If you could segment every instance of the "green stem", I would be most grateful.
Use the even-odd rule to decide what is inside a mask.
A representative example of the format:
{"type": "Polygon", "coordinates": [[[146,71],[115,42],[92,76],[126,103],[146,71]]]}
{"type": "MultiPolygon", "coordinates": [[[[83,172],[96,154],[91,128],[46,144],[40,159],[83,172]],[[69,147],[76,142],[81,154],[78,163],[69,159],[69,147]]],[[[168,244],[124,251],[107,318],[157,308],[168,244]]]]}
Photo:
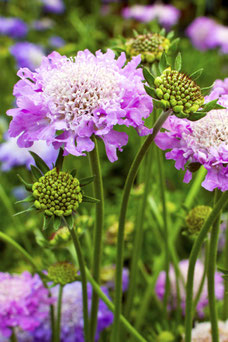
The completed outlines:
{"type": "MultiPolygon", "coordinates": [[[[221,214],[221,211],[220,213],[217,217],[212,227],[209,247],[208,268],[207,274],[208,286],[208,291],[209,309],[211,325],[212,339],[213,342],[219,342],[218,319],[217,309],[216,305],[215,288],[215,275],[217,255],[217,249],[219,234],[221,214]]],[[[214,206],[218,200],[219,196],[218,191],[216,189],[214,197],[215,195],[214,206]]]]}
{"type": "Polygon", "coordinates": [[[136,226],[133,245],[132,250],[132,255],[130,273],[129,286],[127,296],[126,309],[125,313],[126,317],[129,317],[131,310],[133,302],[134,294],[136,286],[137,274],[138,262],[141,250],[142,243],[143,239],[143,228],[145,212],[147,201],[151,180],[150,176],[151,172],[152,164],[152,158],[153,154],[152,151],[152,147],[148,152],[145,169],[145,177],[144,190],[143,197],[141,201],[140,206],[138,218],[136,221],[136,226]]]}
{"type": "Polygon", "coordinates": [[[193,311],[193,290],[194,272],[195,266],[200,249],[209,230],[212,225],[215,221],[223,207],[227,204],[228,200],[228,191],[224,192],[214,207],[211,213],[201,229],[200,233],[195,242],[192,249],[189,261],[188,275],[187,279],[186,292],[186,306],[185,329],[185,342],[191,342],[192,321],[193,311]]]}
{"type": "MultiPolygon", "coordinates": [[[[86,273],[88,280],[91,284],[93,288],[96,292],[98,295],[111,311],[114,312],[115,310],[114,304],[113,304],[103,292],[100,287],[97,283],[93,278],[89,270],[86,267],[86,273]]],[[[120,321],[128,331],[131,335],[135,337],[137,341],[142,342],[147,342],[138,332],[127,320],[123,315],[120,315],[120,321]]]]}
{"type": "MultiPolygon", "coordinates": [[[[0,232],[0,240],[1,240],[11,245],[12,246],[21,253],[28,262],[32,265],[34,269],[39,275],[44,286],[48,289],[49,293],[49,297],[51,297],[51,293],[45,280],[44,279],[44,275],[40,269],[38,268],[33,259],[27,251],[23,248],[15,241],[11,238],[2,232],[0,232]]],[[[52,342],[56,341],[55,340],[55,325],[54,306],[52,305],[50,305],[50,315],[52,330],[52,342]]]]}
{"type": "Polygon", "coordinates": [[[116,270],[115,293],[115,309],[114,322],[112,331],[111,342],[119,342],[119,330],[120,318],[122,303],[122,277],[123,257],[124,235],[124,231],[126,215],[130,191],[139,168],[141,162],[151,144],[154,140],[157,134],[160,130],[166,120],[171,113],[171,111],[163,112],[157,120],[153,128],[153,133],[147,137],[137,154],[131,166],[125,183],[121,205],[119,220],[119,224],[117,246],[116,270]]]}
{"type": "MultiPolygon", "coordinates": [[[[93,139],[95,146],[94,150],[91,151],[89,155],[92,174],[95,175],[94,184],[94,197],[100,201],[96,205],[96,217],[94,233],[94,239],[93,243],[94,247],[93,252],[92,274],[97,283],[100,283],[100,271],[102,251],[102,238],[104,219],[104,203],[103,186],[101,170],[98,147],[96,139],[93,139]]],[[[91,314],[90,329],[92,341],[94,341],[96,330],[97,322],[98,304],[99,298],[95,291],[93,291],[92,297],[91,314]]]]}
{"type": "MultiPolygon", "coordinates": [[[[224,300],[223,313],[223,317],[224,321],[228,319],[228,280],[226,277],[224,280],[224,300]]],[[[224,264],[224,268],[227,269],[228,269],[228,216],[227,218],[227,222],[226,233],[225,241],[224,258],[225,256],[224,264]]]]}
{"type": "Polygon", "coordinates": [[[87,281],[85,268],[85,264],[83,256],[81,249],[80,243],[76,234],[74,228],[73,229],[69,229],[73,242],[78,260],[82,285],[83,304],[83,308],[84,328],[84,336],[85,342],[89,342],[90,340],[89,335],[90,337],[89,330],[88,307],[87,285],[87,281]]]}
{"type": "Polygon", "coordinates": [[[63,286],[61,285],[59,285],[58,304],[57,302],[57,314],[56,331],[56,342],[60,342],[61,334],[61,314],[62,300],[63,290],[63,286]]]}
{"type": "Polygon", "coordinates": [[[17,337],[15,331],[14,327],[13,329],[12,327],[12,333],[10,337],[10,341],[13,342],[17,342],[17,337]]]}

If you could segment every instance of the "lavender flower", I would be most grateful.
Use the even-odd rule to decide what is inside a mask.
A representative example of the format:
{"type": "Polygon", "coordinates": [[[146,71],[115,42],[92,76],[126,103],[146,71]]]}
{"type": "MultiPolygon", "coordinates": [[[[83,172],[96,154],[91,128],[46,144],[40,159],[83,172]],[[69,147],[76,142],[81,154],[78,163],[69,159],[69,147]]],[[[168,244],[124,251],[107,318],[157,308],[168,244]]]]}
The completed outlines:
{"type": "Polygon", "coordinates": [[[53,27],[54,23],[50,18],[42,18],[42,19],[34,21],[32,25],[33,28],[38,31],[43,31],[49,29],[53,27]]]}
{"type": "Polygon", "coordinates": [[[134,126],[140,135],[145,135],[151,132],[144,124],[143,118],[148,117],[152,110],[152,104],[151,99],[146,93],[142,82],[143,78],[141,69],[136,69],[140,62],[140,56],[135,57],[125,66],[126,58],[124,52],[116,61],[114,53],[110,49],[104,54],[97,50],[95,57],[89,50],[79,52],[75,58],[68,58],[55,52],[44,58],[40,66],[34,73],[25,68],[18,71],[18,76],[22,79],[15,85],[14,94],[17,99],[17,108],[9,110],[8,115],[14,116],[9,128],[10,136],[15,137],[19,135],[18,142],[19,147],[30,147],[36,140],[45,140],[48,144],[52,143],[58,148],[64,144],[64,154],[82,155],[94,149],[94,144],[90,137],[94,134],[104,141],[108,158],[112,162],[117,160],[117,149],[121,151],[128,139],[127,134],[123,132],[118,132],[113,129],[115,125],[134,126]]]}
{"type": "Polygon", "coordinates": [[[203,118],[195,122],[191,122],[185,119],[180,119],[172,115],[167,121],[163,127],[166,131],[158,134],[157,138],[155,140],[156,144],[163,150],[170,149],[170,152],[166,153],[166,158],[176,160],[175,167],[178,169],[184,169],[186,164],[188,168],[185,174],[184,182],[188,183],[192,179],[191,166],[192,165],[204,166],[208,171],[205,179],[201,185],[206,189],[211,191],[217,188],[223,191],[228,190],[228,167],[227,169],[228,157],[227,153],[228,147],[228,133],[227,129],[228,123],[228,109],[224,110],[212,110],[203,118]]]}
{"type": "Polygon", "coordinates": [[[219,79],[214,82],[213,87],[210,93],[206,98],[205,96],[205,101],[208,102],[213,100],[218,99],[218,103],[223,106],[227,108],[228,108],[228,78],[225,78],[224,81],[220,80],[219,79]]]}
{"type": "Polygon", "coordinates": [[[50,37],[49,41],[49,45],[54,48],[59,48],[65,45],[66,43],[64,39],[58,36],[54,36],[50,37]]]}
{"type": "Polygon", "coordinates": [[[27,35],[28,29],[27,25],[25,22],[18,18],[8,17],[9,18],[4,17],[0,17],[0,35],[6,35],[12,38],[22,38],[27,35]]]}
{"type": "Polygon", "coordinates": [[[193,45],[198,49],[202,51],[215,48],[220,47],[220,51],[223,53],[228,53],[228,45],[227,40],[228,28],[224,26],[219,24],[212,19],[205,17],[198,17],[189,26],[186,31],[187,36],[191,39],[193,45]]]}
{"type": "Polygon", "coordinates": [[[11,329],[14,327],[19,327],[25,331],[34,331],[48,315],[48,305],[53,301],[48,296],[48,290],[43,285],[38,275],[32,276],[29,272],[25,272],[20,275],[11,275],[7,273],[0,273],[0,333],[6,337],[11,337],[11,329]]]}
{"type": "Polygon", "coordinates": [[[131,18],[142,22],[149,22],[153,20],[157,19],[160,25],[165,27],[167,30],[171,27],[176,24],[179,19],[180,15],[180,11],[178,9],[171,5],[166,5],[156,4],[154,5],[147,5],[149,6],[137,5],[133,6],[124,8],[122,14],[124,18],[129,19],[131,18]]]}
{"type": "Polygon", "coordinates": [[[41,0],[43,4],[44,9],[45,11],[57,14],[60,14],[64,12],[65,8],[65,6],[63,0],[41,0]]]}
{"type": "Polygon", "coordinates": [[[6,136],[6,142],[0,144],[0,162],[2,162],[1,170],[7,171],[16,166],[25,165],[29,169],[31,164],[35,165],[34,164],[34,160],[28,151],[36,152],[41,158],[43,158],[50,168],[57,158],[58,151],[51,146],[47,146],[46,141],[41,141],[35,142],[33,146],[29,148],[22,148],[18,147],[17,142],[15,138],[10,138],[6,136]]]}
{"type": "MultiPolygon", "coordinates": [[[[100,278],[101,276],[101,281],[105,286],[107,288],[110,290],[114,290],[115,288],[115,276],[116,266],[114,265],[109,265],[107,266],[106,266],[101,269],[101,273],[100,278]]],[[[123,292],[127,291],[129,283],[129,270],[125,267],[123,267],[122,274],[122,290],[123,292]]]]}
{"type": "Polygon", "coordinates": [[[39,45],[28,42],[19,42],[15,44],[10,48],[10,50],[11,54],[16,58],[18,68],[21,68],[26,67],[34,71],[41,63],[43,57],[45,53],[43,48],[39,45]]]}
{"type": "MultiPolygon", "coordinates": [[[[170,288],[169,309],[175,309],[177,301],[176,285],[176,281],[175,272],[173,266],[171,266],[169,272],[170,288]]],[[[199,260],[197,260],[195,268],[195,273],[193,291],[194,291],[193,296],[195,298],[197,294],[200,285],[204,270],[204,264],[199,260]]],[[[207,285],[205,281],[199,301],[197,305],[197,312],[200,318],[204,316],[203,310],[208,303],[207,285]]],[[[162,301],[165,293],[165,282],[166,276],[165,271],[162,271],[158,277],[155,289],[157,297],[162,301]]],[[[218,300],[223,299],[224,291],[223,279],[220,273],[216,272],[215,275],[215,295],[218,300]]],[[[187,274],[188,270],[189,260],[182,260],[179,264],[179,268],[185,282],[187,281],[187,274]]],[[[185,312],[186,296],[185,287],[184,289],[183,283],[179,279],[180,290],[181,306],[183,310],[183,314],[185,312]]]]}
{"type": "MultiPolygon", "coordinates": [[[[192,329],[192,337],[191,341],[194,342],[212,342],[211,329],[211,323],[209,322],[202,322],[202,323],[195,324],[197,325],[192,329]]],[[[228,321],[224,322],[220,321],[218,323],[219,340],[220,342],[224,342],[228,341],[228,321]]]]}

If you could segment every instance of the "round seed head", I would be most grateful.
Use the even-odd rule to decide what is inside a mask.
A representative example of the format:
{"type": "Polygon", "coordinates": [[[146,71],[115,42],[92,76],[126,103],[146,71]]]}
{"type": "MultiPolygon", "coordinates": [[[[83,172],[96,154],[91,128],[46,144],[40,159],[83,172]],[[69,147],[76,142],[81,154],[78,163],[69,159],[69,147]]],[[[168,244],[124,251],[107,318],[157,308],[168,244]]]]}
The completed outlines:
{"type": "Polygon", "coordinates": [[[59,262],[55,264],[50,266],[48,269],[48,276],[52,282],[53,281],[55,284],[59,284],[63,286],[69,283],[76,281],[77,277],[77,271],[75,267],[71,264],[67,262],[59,262]]]}
{"type": "Polygon", "coordinates": [[[212,210],[212,208],[208,206],[201,205],[192,209],[188,214],[186,218],[186,222],[187,230],[190,235],[198,234],[200,231],[204,223],[210,214],[212,210]]]}

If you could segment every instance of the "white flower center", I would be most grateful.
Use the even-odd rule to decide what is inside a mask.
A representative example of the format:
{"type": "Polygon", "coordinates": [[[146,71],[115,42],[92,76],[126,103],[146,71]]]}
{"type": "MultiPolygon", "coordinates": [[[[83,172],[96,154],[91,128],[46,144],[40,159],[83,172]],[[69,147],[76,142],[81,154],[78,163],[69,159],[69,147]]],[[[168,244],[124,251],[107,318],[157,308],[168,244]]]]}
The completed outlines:
{"type": "Polygon", "coordinates": [[[86,60],[78,62],[71,59],[67,59],[60,68],[50,70],[45,76],[43,91],[47,101],[51,102],[49,106],[51,113],[54,114],[57,119],[64,119],[64,121],[68,123],[68,128],[73,129],[78,123],[81,117],[83,116],[92,117],[95,109],[104,109],[113,105],[121,100],[121,80],[123,76],[120,75],[118,67],[114,63],[104,64],[91,60],[90,61],[86,60]]]}
{"type": "Polygon", "coordinates": [[[13,301],[17,301],[27,296],[30,292],[30,288],[29,284],[26,284],[24,280],[20,279],[14,279],[5,279],[0,282],[0,304],[9,301],[7,302],[13,301]]]}

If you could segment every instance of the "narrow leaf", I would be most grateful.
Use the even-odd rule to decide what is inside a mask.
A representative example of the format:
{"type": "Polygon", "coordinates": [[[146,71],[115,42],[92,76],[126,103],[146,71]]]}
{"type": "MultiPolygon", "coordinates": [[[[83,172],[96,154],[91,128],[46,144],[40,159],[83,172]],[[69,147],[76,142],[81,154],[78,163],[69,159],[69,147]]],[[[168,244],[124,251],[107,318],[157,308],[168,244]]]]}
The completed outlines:
{"type": "Polygon", "coordinates": [[[76,176],[77,172],[76,168],[75,170],[74,168],[71,172],[71,174],[74,178],[76,176]]]}
{"type": "Polygon", "coordinates": [[[96,203],[100,202],[100,200],[89,196],[84,196],[83,194],[83,202],[96,203]]]}
{"type": "Polygon", "coordinates": [[[159,75],[160,75],[160,73],[157,63],[153,63],[152,68],[151,66],[151,71],[153,76],[156,77],[159,75]]]}
{"type": "Polygon", "coordinates": [[[190,78],[195,81],[200,77],[204,69],[202,68],[200,68],[200,69],[194,72],[190,75],[190,78]]]}
{"type": "Polygon", "coordinates": [[[61,218],[56,216],[55,218],[54,216],[54,221],[53,226],[55,230],[58,230],[61,224],[61,218]]]}
{"type": "Polygon", "coordinates": [[[175,60],[174,69],[178,71],[180,71],[182,66],[182,60],[181,53],[179,52],[175,60]]]}
{"type": "Polygon", "coordinates": [[[34,209],[33,205],[32,207],[29,208],[23,211],[17,213],[12,216],[18,216],[18,215],[33,211],[34,209]]]}
{"type": "Polygon", "coordinates": [[[165,36],[166,32],[167,31],[163,28],[162,28],[159,33],[161,36],[165,36]]]}
{"type": "Polygon", "coordinates": [[[207,87],[201,88],[201,93],[204,95],[208,94],[208,92],[212,89],[213,85],[212,83],[212,85],[207,87]]]}
{"type": "Polygon", "coordinates": [[[154,77],[147,68],[143,68],[143,74],[145,79],[150,86],[153,86],[154,84],[154,77]]]}
{"type": "Polygon", "coordinates": [[[42,177],[42,174],[40,170],[36,167],[32,165],[31,166],[31,170],[33,177],[37,180],[39,180],[40,177],[42,177]]]}
{"type": "Polygon", "coordinates": [[[64,159],[63,152],[64,152],[62,148],[60,148],[59,153],[57,159],[55,163],[55,167],[59,170],[63,169],[62,168],[63,163],[64,159]]]}
{"type": "Polygon", "coordinates": [[[43,218],[43,224],[42,229],[43,231],[47,229],[49,225],[51,220],[53,219],[51,218],[53,217],[44,215],[43,218]]]}
{"type": "Polygon", "coordinates": [[[133,34],[135,38],[137,38],[139,34],[138,33],[134,28],[133,30],[133,34]]]}
{"type": "Polygon", "coordinates": [[[33,196],[34,195],[31,195],[22,200],[16,202],[15,204],[24,203],[33,202],[35,200],[33,196]]]}
{"type": "Polygon", "coordinates": [[[161,73],[165,70],[168,66],[165,53],[163,53],[159,62],[159,69],[161,73]]]}
{"type": "Polygon", "coordinates": [[[177,38],[173,40],[169,48],[168,53],[170,55],[172,55],[176,53],[177,51],[180,39],[181,38],[177,38]]]}
{"type": "Polygon", "coordinates": [[[148,95],[152,97],[152,98],[156,98],[157,97],[155,92],[154,88],[151,88],[145,85],[144,87],[148,95]]]}
{"type": "Polygon", "coordinates": [[[153,102],[154,106],[157,106],[155,107],[165,109],[164,106],[161,101],[153,98],[153,102]]]}
{"type": "Polygon", "coordinates": [[[218,99],[214,99],[216,100],[213,100],[209,102],[204,105],[203,106],[203,110],[201,111],[209,112],[210,110],[217,109],[224,109],[226,108],[222,106],[217,103],[218,99]]]}
{"type": "Polygon", "coordinates": [[[31,151],[29,151],[33,158],[37,167],[43,172],[43,174],[47,173],[50,169],[49,168],[45,162],[35,153],[31,151]]]}
{"type": "Polygon", "coordinates": [[[174,36],[174,31],[170,31],[167,35],[167,39],[171,40],[174,36]]]}
{"type": "Polygon", "coordinates": [[[194,113],[189,115],[188,120],[192,121],[196,121],[199,120],[207,115],[207,112],[196,112],[194,113]]]}
{"type": "Polygon", "coordinates": [[[32,189],[33,184],[30,184],[25,181],[24,180],[18,173],[17,175],[19,179],[24,185],[27,190],[31,191],[32,189]]]}
{"type": "Polygon", "coordinates": [[[80,185],[80,186],[84,186],[89,184],[94,181],[95,176],[91,176],[91,177],[84,178],[80,180],[79,179],[80,185]]]}
{"type": "Polygon", "coordinates": [[[70,228],[68,229],[73,229],[74,225],[74,220],[72,215],[70,215],[65,217],[64,218],[65,222],[66,222],[68,227],[70,228]]]}

